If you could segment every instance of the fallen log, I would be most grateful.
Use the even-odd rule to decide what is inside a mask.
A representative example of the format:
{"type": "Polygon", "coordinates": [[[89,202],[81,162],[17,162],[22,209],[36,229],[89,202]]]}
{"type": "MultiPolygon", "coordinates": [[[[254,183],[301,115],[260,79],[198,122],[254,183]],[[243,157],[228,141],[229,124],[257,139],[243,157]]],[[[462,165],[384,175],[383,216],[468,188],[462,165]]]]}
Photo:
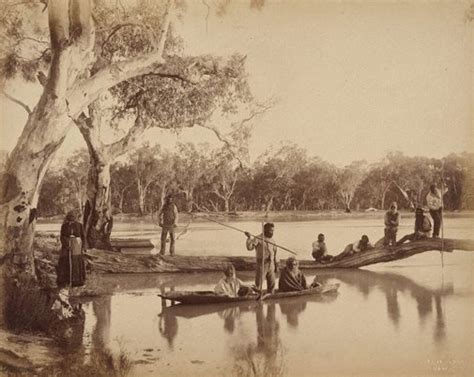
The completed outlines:
{"type": "MultiPolygon", "coordinates": [[[[244,271],[255,270],[255,257],[249,256],[191,256],[177,255],[173,256],[165,255],[134,255],[93,249],[88,251],[88,256],[93,270],[99,273],[139,273],[174,272],[193,272],[222,271],[225,266],[232,263],[238,271],[244,271]]],[[[433,250],[441,250],[442,244],[441,239],[427,239],[404,244],[398,247],[390,248],[379,247],[365,252],[353,255],[339,261],[324,263],[320,263],[310,260],[300,260],[300,269],[356,268],[378,263],[383,263],[407,258],[414,255],[433,250]]],[[[444,239],[444,252],[450,252],[457,250],[474,251],[474,240],[452,239],[444,239]]],[[[286,260],[280,259],[280,267],[284,266],[286,260]]]]}
{"type": "Polygon", "coordinates": [[[319,263],[313,262],[311,268],[356,268],[379,263],[384,263],[407,258],[424,252],[437,250],[447,252],[451,252],[455,250],[474,251],[474,240],[466,239],[438,239],[429,238],[427,239],[405,243],[399,246],[390,248],[381,246],[367,251],[349,256],[341,260],[324,263],[319,263]]]}

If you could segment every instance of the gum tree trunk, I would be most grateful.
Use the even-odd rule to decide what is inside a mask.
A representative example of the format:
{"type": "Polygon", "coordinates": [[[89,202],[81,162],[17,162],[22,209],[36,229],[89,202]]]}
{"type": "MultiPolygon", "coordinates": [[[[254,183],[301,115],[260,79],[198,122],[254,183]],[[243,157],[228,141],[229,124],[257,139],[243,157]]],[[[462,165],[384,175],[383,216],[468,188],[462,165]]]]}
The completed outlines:
{"type": "MultiPolygon", "coordinates": [[[[48,0],[48,18],[51,41],[51,60],[49,72],[41,97],[32,111],[26,108],[29,113],[26,124],[16,146],[9,157],[5,171],[0,181],[0,198],[2,227],[1,234],[0,272],[2,276],[0,280],[0,326],[5,325],[5,303],[8,299],[8,286],[26,280],[35,280],[32,245],[34,236],[37,202],[42,179],[55,153],[61,145],[71,127],[71,119],[77,119],[84,109],[103,92],[120,82],[145,73],[170,70],[162,56],[162,49],[124,61],[105,66],[90,77],[90,68],[94,60],[95,31],[91,14],[92,0],[48,0]]],[[[170,0],[160,32],[159,46],[163,45],[169,24],[169,9],[172,4],[170,0]]]]}

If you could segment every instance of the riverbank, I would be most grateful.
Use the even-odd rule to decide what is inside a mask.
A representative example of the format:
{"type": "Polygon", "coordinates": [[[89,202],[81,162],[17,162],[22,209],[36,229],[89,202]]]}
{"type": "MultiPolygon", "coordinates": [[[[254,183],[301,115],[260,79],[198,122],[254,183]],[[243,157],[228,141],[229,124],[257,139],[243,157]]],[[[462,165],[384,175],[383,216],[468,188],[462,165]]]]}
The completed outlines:
{"type": "MultiPolygon", "coordinates": [[[[191,214],[185,213],[180,213],[180,223],[183,224],[190,221],[197,222],[206,222],[208,217],[226,221],[303,221],[326,220],[353,219],[383,219],[385,211],[383,210],[372,209],[374,210],[354,211],[347,213],[342,210],[316,211],[271,211],[267,214],[261,211],[245,211],[232,213],[216,212],[196,212],[191,214]]],[[[114,222],[145,221],[156,222],[156,214],[148,214],[143,216],[133,213],[128,214],[114,214],[114,222]]],[[[447,218],[474,218],[474,211],[469,210],[453,211],[449,211],[445,210],[443,215],[447,218]]],[[[63,221],[63,216],[56,216],[47,218],[39,218],[39,223],[59,223],[63,221]]],[[[405,218],[414,217],[414,212],[402,210],[400,215],[405,218]]]]}

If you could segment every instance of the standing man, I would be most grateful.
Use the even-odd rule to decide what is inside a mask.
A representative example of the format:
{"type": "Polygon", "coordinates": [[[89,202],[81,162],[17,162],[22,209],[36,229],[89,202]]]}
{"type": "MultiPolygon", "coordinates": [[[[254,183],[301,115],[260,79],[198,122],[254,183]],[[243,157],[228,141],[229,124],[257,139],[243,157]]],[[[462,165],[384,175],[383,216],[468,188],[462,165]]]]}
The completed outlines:
{"type": "Polygon", "coordinates": [[[433,238],[439,238],[439,234],[442,221],[442,217],[443,205],[442,196],[448,191],[446,187],[443,191],[443,193],[437,188],[435,184],[430,185],[430,191],[426,197],[426,202],[429,209],[430,214],[433,220],[433,238]]]}
{"type": "Polygon", "coordinates": [[[266,279],[267,285],[267,293],[273,293],[275,289],[275,274],[278,270],[276,256],[277,248],[273,239],[274,229],[274,223],[266,223],[264,226],[264,233],[259,235],[256,237],[252,237],[250,233],[244,232],[247,237],[246,246],[249,251],[255,249],[256,251],[256,260],[257,264],[256,271],[255,283],[258,288],[262,287],[263,288],[262,277],[266,279]]]}
{"type": "Polygon", "coordinates": [[[392,202],[390,209],[386,212],[384,220],[385,225],[384,234],[385,234],[384,241],[384,246],[396,246],[396,237],[400,220],[400,214],[398,211],[396,202],[392,202]]]}
{"type": "Polygon", "coordinates": [[[164,255],[166,250],[166,240],[169,232],[170,238],[170,255],[174,255],[175,251],[175,229],[177,225],[178,217],[178,210],[175,204],[174,204],[172,195],[167,195],[164,203],[158,214],[159,220],[159,225],[162,229],[161,238],[161,243],[160,254],[164,255]]]}

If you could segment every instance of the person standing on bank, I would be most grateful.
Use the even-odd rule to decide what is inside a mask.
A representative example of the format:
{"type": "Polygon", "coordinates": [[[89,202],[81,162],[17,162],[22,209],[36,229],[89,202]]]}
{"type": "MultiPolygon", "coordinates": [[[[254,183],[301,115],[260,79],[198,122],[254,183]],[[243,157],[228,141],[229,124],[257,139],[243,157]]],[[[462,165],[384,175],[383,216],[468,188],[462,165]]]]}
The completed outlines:
{"type": "Polygon", "coordinates": [[[432,238],[439,238],[439,234],[441,226],[442,221],[443,201],[442,196],[448,191],[445,187],[442,193],[439,189],[438,190],[435,184],[430,185],[430,190],[426,197],[426,202],[431,216],[433,220],[433,231],[432,238]]]}
{"type": "Polygon", "coordinates": [[[273,239],[274,229],[274,223],[265,223],[263,229],[264,233],[259,235],[256,237],[252,237],[250,233],[244,232],[247,237],[246,244],[247,250],[256,250],[256,271],[255,284],[257,288],[263,287],[262,278],[265,278],[267,283],[267,293],[273,293],[275,289],[275,274],[278,270],[276,256],[277,248],[273,239]]]}
{"type": "Polygon", "coordinates": [[[173,201],[173,197],[171,195],[167,195],[164,203],[158,214],[159,221],[159,225],[162,229],[161,238],[161,243],[160,254],[164,255],[166,250],[166,244],[167,236],[169,233],[170,239],[170,255],[175,255],[175,229],[177,225],[178,219],[178,210],[176,206],[173,201]]]}
{"type": "Polygon", "coordinates": [[[85,249],[83,225],[76,220],[76,215],[75,211],[68,212],[62,225],[60,235],[61,247],[57,270],[57,283],[60,293],[70,287],[76,287],[83,286],[86,280],[85,265],[83,255],[85,249]]]}

